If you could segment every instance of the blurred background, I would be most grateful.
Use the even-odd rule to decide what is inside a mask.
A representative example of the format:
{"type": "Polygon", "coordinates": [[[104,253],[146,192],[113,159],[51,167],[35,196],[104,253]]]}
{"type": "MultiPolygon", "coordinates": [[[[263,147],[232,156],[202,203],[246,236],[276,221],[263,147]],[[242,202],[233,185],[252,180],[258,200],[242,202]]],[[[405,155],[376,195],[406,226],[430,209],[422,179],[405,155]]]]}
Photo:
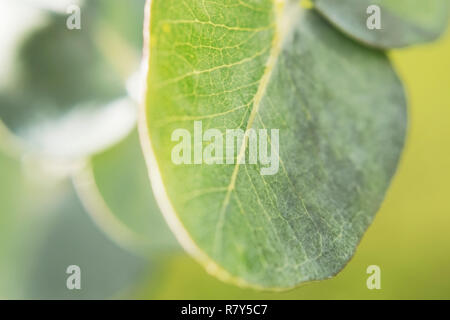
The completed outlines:
{"type": "Polygon", "coordinates": [[[284,293],[257,292],[225,284],[210,276],[180,248],[164,222],[153,198],[135,127],[140,88],[140,67],[144,0],[90,0],[86,1],[62,0],[0,0],[0,299],[106,299],[113,298],[136,299],[437,299],[450,299],[450,30],[437,42],[388,53],[403,80],[409,97],[410,125],[407,144],[399,169],[382,207],[347,267],[333,279],[308,284],[284,293]],[[381,290],[368,290],[366,269],[370,264],[381,267],[381,290]],[[81,268],[81,290],[68,290],[66,269],[72,264],[81,268]],[[73,4],[81,7],[81,29],[67,29],[67,19],[78,12],[73,4]]]}

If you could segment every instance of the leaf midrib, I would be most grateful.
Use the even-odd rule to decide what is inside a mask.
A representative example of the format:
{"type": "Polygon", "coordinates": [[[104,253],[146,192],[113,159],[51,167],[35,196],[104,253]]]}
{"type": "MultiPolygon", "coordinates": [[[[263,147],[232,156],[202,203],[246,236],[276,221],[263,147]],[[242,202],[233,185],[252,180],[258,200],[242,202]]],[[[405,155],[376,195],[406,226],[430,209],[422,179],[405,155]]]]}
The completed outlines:
{"type": "MultiPolygon", "coordinates": [[[[275,34],[272,43],[272,48],[269,56],[267,60],[265,70],[261,78],[257,91],[253,100],[253,105],[246,128],[246,132],[253,127],[253,124],[266,92],[279,57],[282,51],[284,42],[292,28],[293,24],[301,13],[301,8],[298,3],[294,3],[288,0],[274,0],[275,26],[275,34]]],[[[215,238],[213,246],[213,251],[217,253],[218,244],[222,237],[222,231],[224,223],[226,210],[230,201],[232,192],[235,190],[236,182],[240,167],[240,162],[245,155],[248,143],[248,136],[245,134],[239,153],[237,157],[236,162],[225,197],[219,212],[219,219],[216,226],[215,238]]]]}

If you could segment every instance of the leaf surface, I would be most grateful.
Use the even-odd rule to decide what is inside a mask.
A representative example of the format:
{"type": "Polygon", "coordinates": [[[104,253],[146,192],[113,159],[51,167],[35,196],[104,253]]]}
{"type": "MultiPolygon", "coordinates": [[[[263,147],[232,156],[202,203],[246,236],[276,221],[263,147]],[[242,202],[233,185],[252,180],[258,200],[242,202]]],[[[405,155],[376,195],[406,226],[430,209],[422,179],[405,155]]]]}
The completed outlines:
{"type": "Polygon", "coordinates": [[[147,85],[147,98],[140,123],[141,137],[156,197],[164,215],[183,246],[212,273],[220,278],[240,285],[270,289],[286,289],[307,281],[329,278],[342,269],[354,253],[358,243],[377,212],[396,169],[404,142],[406,127],[406,104],[402,86],[385,55],[351,41],[329,25],[314,11],[302,9],[297,2],[263,0],[214,2],[194,0],[185,1],[157,0],[151,2],[151,15],[147,48],[150,52],[147,85]],[[249,148],[246,140],[235,149],[233,165],[176,165],[172,160],[172,150],[178,143],[171,140],[174,130],[184,128],[193,135],[194,121],[201,121],[204,128],[216,128],[226,135],[226,129],[279,129],[279,171],[273,175],[261,175],[262,165],[238,164],[238,159],[248,159],[249,148]]]}
{"type": "Polygon", "coordinates": [[[351,0],[313,0],[316,9],[333,24],[346,33],[364,43],[381,48],[396,48],[434,40],[444,31],[448,21],[449,8],[447,0],[351,0]],[[377,5],[380,9],[380,13],[381,29],[374,29],[372,30],[367,27],[367,20],[374,12],[367,13],[367,9],[372,5],[377,5]]]}

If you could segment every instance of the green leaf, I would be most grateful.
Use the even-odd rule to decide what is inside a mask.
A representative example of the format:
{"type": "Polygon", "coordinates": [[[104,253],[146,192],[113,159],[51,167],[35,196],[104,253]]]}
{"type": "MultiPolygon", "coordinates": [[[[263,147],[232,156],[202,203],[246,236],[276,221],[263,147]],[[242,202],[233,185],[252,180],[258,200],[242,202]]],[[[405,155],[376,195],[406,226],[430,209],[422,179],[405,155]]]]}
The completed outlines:
{"type": "Polygon", "coordinates": [[[153,196],[145,163],[140,146],[137,132],[136,130],[124,140],[110,149],[92,157],[88,166],[76,179],[77,190],[82,200],[90,210],[91,215],[97,223],[112,238],[131,249],[135,250],[139,253],[147,256],[156,252],[162,252],[179,248],[178,244],[163,218],[153,196]]]}
{"type": "Polygon", "coordinates": [[[334,25],[345,33],[366,44],[381,48],[397,48],[434,40],[445,30],[448,20],[448,15],[449,11],[448,0],[338,0],[313,0],[315,8],[327,19],[334,25]],[[370,5],[375,5],[379,6],[381,15],[381,29],[376,29],[372,30],[367,27],[367,19],[374,14],[372,10],[368,15],[367,10],[370,5]]]}
{"type": "Polygon", "coordinates": [[[0,86],[0,117],[10,131],[20,138],[27,149],[46,155],[69,158],[83,157],[107,148],[127,135],[134,128],[136,117],[136,105],[128,95],[126,81],[139,67],[141,46],[136,37],[128,39],[130,33],[141,34],[143,18],[143,1],[138,1],[129,8],[134,17],[124,14],[120,20],[115,12],[123,2],[118,0],[110,1],[88,1],[81,11],[81,30],[69,30],[66,25],[69,15],[54,13],[38,10],[39,27],[33,31],[24,34],[18,48],[13,48],[15,59],[11,63],[8,80],[0,86]]]}
{"type": "MultiPolygon", "coordinates": [[[[302,9],[296,1],[227,1],[222,3],[194,0],[180,2],[173,0],[154,0],[151,5],[147,98],[140,123],[141,137],[156,197],[169,224],[185,248],[212,273],[224,280],[241,285],[269,289],[287,289],[304,282],[329,278],[341,270],[353,255],[356,247],[381,204],[395,171],[404,143],[407,119],[405,98],[402,86],[386,56],[382,52],[361,46],[339,33],[313,11],[302,9]],[[279,129],[279,172],[274,175],[260,175],[261,165],[244,164],[216,165],[175,165],[171,158],[172,150],[178,143],[171,140],[173,130],[185,128],[193,135],[194,120],[203,120],[203,128],[216,128],[225,134],[227,129],[279,129]]],[[[248,143],[235,148],[234,159],[248,159],[248,143]]]]}

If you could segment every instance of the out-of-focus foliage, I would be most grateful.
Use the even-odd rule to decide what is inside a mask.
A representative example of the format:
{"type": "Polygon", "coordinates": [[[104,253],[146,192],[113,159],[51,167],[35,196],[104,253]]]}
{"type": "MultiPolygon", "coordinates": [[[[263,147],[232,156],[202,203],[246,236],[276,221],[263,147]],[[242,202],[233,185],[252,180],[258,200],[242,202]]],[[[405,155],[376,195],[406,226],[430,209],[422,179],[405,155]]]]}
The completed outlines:
{"type": "Polygon", "coordinates": [[[180,247],[169,229],[153,197],[147,170],[139,142],[137,131],[135,129],[127,138],[112,148],[91,158],[89,166],[77,177],[76,181],[81,199],[91,208],[92,216],[103,229],[113,238],[144,255],[160,252],[170,251],[180,247]]]}
{"type": "MultiPolygon", "coordinates": [[[[118,0],[87,1],[81,9],[81,30],[69,30],[66,26],[68,15],[40,10],[22,5],[24,10],[32,11],[41,19],[38,28],[29,30],[15,49],[15,58],[9,80],[0,87],[0,118],[14,134],[23,139],[27,147],[33,151],[47,155],[72,158],[85,156],[109,146],[127,135],[134,125],[136,116],[135,103],[128,96],[126,81],[138,69],[140,61],[141,42],[139,38],[142,28],[143,8],[144,0],[135,1],[123,11],[124,1],[118,0]]],[[[22,11],[18,10],[16,19],[20,19],[22,11]]],[[[9,5],[20,6],[20,1],[9,5]]],[[[3,10],[3,15],[9,14],[3,10]]]]}
{"type": "Polygon", "coordinates": [[[18,221],[26,221],[21,213],[25,210],[26,202],[23,201],[21,195],[26,187],[22,178],[20,164],[10,157],[0,153],[0,243],[0,297],[5,297],[8,293],[14,296],[21,292],[19,286],[23,286],[22,280],[20,274],[25,266],[21,262],[22,260],[20,256],[24,254],[22,249],[18,243],[21,237],[17,236],[18,221]],[[13,269],[9,264],[16,260],[17,264],[13,269]]]}
{"type": "Polygon", "coordinates": [[[101,299],[119,297],[136,285],[145,273],[153,271],[153,266],[148,262],[119,247],[104,235],[102,231],[93,222],[84,210],[73,188],[69,187],[67,191],[62,197],[59,204],[52,208],[55,212],[47,232],[34,252],[38,258],[31,262],[31,269],[27,279],[28,288],[26,297],[38,299],[72,299],[76,298],[91,299],[101,299]],[[81,269],[81,290],[68,290],[65,284],[69,275],[64,272],[69,265],[78,265],[81,269]]]}
{"type": "Polygon", "coordinates": [[[71,172],[81,166],[76,165],[67,170],[66,163],[28,155],[29,150],[48,156],[80,157],[98,151],[128,134],[135,124],[135,103],[128,96],[126,80],[139,66],[143,9],[143,1],[135,1],[128,15],[117,15],[123,9],[124,1],[86,1],[82,9],[82,30],[67,30],[65,7],[52,6],[52,11],[46,11],[39,6],[45,2],[29,4],[22,1],[1,1],[1,12],[7,22],[3,29],[10,29],[13,38],[2,32],[0,39],[10,51],[0,55],[2,65],[8,67],[6,71],[2,68],[0,92],[0,116],[2,121],[18,139],[8,133],[0,126],[0,144],[3,150],[0,154],[0,298],[50,298],[65,299],[121,297],[154,268],[148,256],[141,258],[112,242],[89,216],[67,178],[60,180],[59,170],[71,172]],[[78,265],[81,269],[81,290],[68,290],[66,269],[70,265],[78,265]],[[17,148],[17,141],[21,142],[27,149],[17,148]],[[15,23],[17,19],[26,18],[22,23],[15,23]]]}
{"type": "MultiPolygon", "coordinates": [[[[119,247],[106,237],[90,218],[85,211],[71,186],[66,182],[61,182],[26,171],[19,161],[4,154],[0,154],[0,288],[0,298],[16,299],[27,298],[36,298],[45,299],[50,298],[63,299],[91,298],[102,299],[118,296],[135,286],[144,274],[153,268],[149,261],[138,257],[119,247]],[[66,286],[66,268],[71,265],[79,265],[82,273],[82,290],[68,290],[66,286]]],[[[33,171],[37,168],[28,168],[33,171]]]]}
{"type": "Polygon", "coordinates": [[[384,48],[396,48],[434,40],[444,31],[448,21],[448,0],[338,0],[313,0],[316,9],[334,25],[350,36],[366,44],[377,47],[384,48]],[[370,16],[379,18],[380,25],[380,29],[370,29],[367,25],[367,19],[371,20],[370,16]],[[373,4],[379,7],[378,15],[373,9],[373,4]]]}

